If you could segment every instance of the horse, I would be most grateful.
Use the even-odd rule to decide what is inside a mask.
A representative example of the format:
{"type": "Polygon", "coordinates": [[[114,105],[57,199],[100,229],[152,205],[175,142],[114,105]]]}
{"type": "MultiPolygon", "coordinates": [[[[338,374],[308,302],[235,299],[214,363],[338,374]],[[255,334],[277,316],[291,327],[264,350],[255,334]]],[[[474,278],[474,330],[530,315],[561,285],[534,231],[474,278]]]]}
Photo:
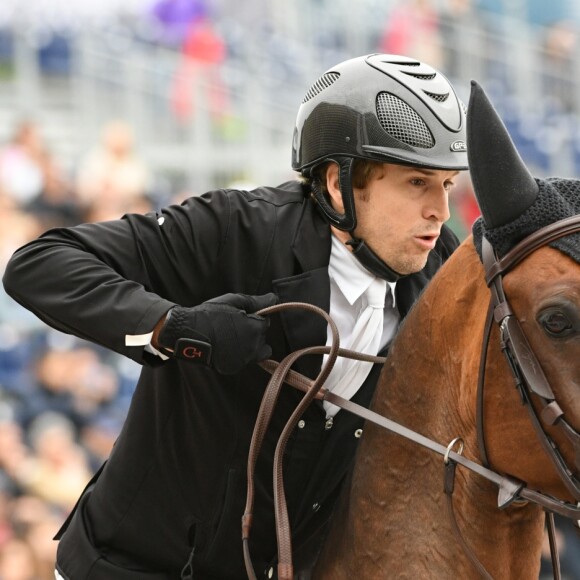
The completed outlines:
{"type": "MultiPolygon", "coordinates": [[[[317,396],[367,419],[353,468],[331,520],[330,529],[311,577],[315,580],[398,578],[427,579],[463,578],[538,579],[545,520],[553,533],[553,512],[580,520],[580,396],[580,180],[536,180],[524,165],[506,129],[483,89],[473,82],[467,117],[468,154],[474,191],[483,216],[474,225],[474,235],[465,240],[433,278],[405,319],[385,359],[340,350],[335,340],[327,361],[334,361],[338,355],[384,363],[370,412],[322,388],[332,363],[327,362],[315,382],[293,372],[290,367],[299,356],[328,352],[328,347],[310,347],[289,355],[280,363],[268,361],[262,365],[273,374],[256,423],[248,465],[248,499],[241,525],[248,576],[255,579],[247,542],[252,519],[253,465],[283,380],[307,392],[280,436],[275,459],[275,503],[279,551],[278,578],[293,579],[290,530],[283,486],[282,459],[285,445],[304,408],[317,396]]],[[[326,317],[336,338],[336,327],[324,312],[309,304],[271,306],[268,311],[294,306],[306,307],[326,317]]]]}
{"type": "MultiPolygon", "coordinates": [[[[445,491],[446,459],[399,435],[367,421],[350,478],[338,505],[313,575],[314,579],[457,578],[538,579],[545,521],[543,506],[523,498],[516,493],[499,510],[497,486],[476,472],[457,466],[451,503],[445,491]],[[480,571],[468,553],[470,549],[485,571],[480,571]],[[455,524],[467,548],[453,534],[455,524]]],[[[576,506],[578,488],[565,482],[530,419],[530,410],[541,412],[543,398],[534,393],[526,400],[509,359],[503,353],[505,339],[495,323],[485,339],[491,293],[476,238],[469,236],[434,277],[404,321],[385,361],[371,410],[458,452],[457,438],[461,438],[462,456],[495,471],[548,498],[558,498],[554,505],[576,506]],[[480,376],[484,386],[478,402],[480,376]]],[[[560,414],[544,425],[544,429],[575,481],[578,465],[578,450],[557,426],[563,416],[572,432],[580,427],[580,268],[577,254],[543,242],[503,275],[503,289],[512,311],[553,392],[560,414]]],[[[538,185],[521,160],[497,112],[480,86],[473,82],[467,118],[468,150],[473,187],[482,213],[483,242],[498,232],[492,248],[501,258],[523,238],[546,225],[525,217],[547,214],[545,208],[532,213],[540,197],[557,188],[538,185]]],[[[575,183],[577,204],[553,202],[571,215],[580,214],[580,182],[575,183]]]]}

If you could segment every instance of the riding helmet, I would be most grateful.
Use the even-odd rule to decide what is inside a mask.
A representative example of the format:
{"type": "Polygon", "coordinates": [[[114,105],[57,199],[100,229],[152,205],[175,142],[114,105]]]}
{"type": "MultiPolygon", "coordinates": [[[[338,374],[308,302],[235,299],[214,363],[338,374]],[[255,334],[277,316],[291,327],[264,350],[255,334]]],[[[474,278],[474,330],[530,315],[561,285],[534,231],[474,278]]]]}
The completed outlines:
{"type": "Polygon", "coordinates": [[[439,72],[430,66],[417,60],[400,55],[373,54],[344,61],[325,72],[308,90],[299,109],[294,130],[292,152],[292,168],[308,177],[311,168],[336,156],[343,156],[419,166],[427,168],[454,170],[467,170],[467,160],[465,130],[465,109],[448,80],[439,72]]]}

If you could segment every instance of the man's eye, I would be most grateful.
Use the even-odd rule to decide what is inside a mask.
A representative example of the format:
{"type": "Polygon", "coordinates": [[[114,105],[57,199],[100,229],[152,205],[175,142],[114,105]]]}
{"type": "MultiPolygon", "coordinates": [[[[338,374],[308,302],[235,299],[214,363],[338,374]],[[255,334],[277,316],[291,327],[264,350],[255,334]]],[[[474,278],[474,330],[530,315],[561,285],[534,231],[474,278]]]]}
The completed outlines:
{"type": "Polygon", "coordinates": [[[425,180],[419,178],[415,178],[411,180],[411,183],[414,185],[420,186],[425,184],[425,180]]]}

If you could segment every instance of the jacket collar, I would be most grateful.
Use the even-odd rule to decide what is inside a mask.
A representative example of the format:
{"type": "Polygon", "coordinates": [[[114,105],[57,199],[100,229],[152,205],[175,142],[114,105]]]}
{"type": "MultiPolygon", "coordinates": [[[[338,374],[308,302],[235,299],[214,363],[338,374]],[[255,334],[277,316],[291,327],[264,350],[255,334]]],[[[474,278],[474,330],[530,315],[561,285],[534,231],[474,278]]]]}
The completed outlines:
{"type": "Polygon", "coordinates": [[[296,233],[292,243],[292,249],[297,260],[300,265],[303,272],[323,267],[327,267],[330,259],[331,243],[331,238],[330,227],[326,221],[324,221],[315,204],[309,197],[305,197],[302,209],[302,213],[296,233]]]}
{"type": "MultiPolygon", "coordinates": [[[[273,290],[278,296],[281,302],[308,302],[328,312],[330,304],[330,285],[328,271],[331,243],[329,226],[321,217],[310,199],[305,198],[300,220],[291,246],[298,266],[296,275],[273,281],[273,290]]],[[[281,312],[280,316],[290,352],[309,346],[320,346],[326,343],[326,320],[312,312],[301,309],[290,309],[281,312]]],[[[300,359],[295,369],[313,378],[320,369],[322,356],[311,356],[300,359]]]]}

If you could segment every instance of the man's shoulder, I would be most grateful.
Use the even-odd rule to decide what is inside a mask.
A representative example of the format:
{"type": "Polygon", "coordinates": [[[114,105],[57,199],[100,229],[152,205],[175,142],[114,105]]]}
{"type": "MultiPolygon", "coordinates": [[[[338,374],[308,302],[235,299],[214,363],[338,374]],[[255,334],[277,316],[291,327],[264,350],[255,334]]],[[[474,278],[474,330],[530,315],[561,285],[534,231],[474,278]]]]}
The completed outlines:
{"type": "Polygon", "coordinates": [[[241,185],[237,188],[227,188],[208,191],[200,195],[189,197],[176,209],[176,213],[182,213],[190,220],[201,220],[206,224],[223,224],[225,228],[230,224],[236,223],[241,226],[256,227],[266,226],[267,229],[284,224],[290,227],[298,222],[312,204],[308,204],[308,190],[298,181],[290,181],[275,187],[265,186],[244,189],[241,185]]]}
{"type": "Polygon", "coordinates": [[[251,190],[239,189],[231,189],[225,190],[228,195],[235,199],[243,200],[250,203],[264,203],[279,207],[291,204],[302,204],[305,198],[306,194],[304,187],[299,181],[295,180],[286,182],[274,187],[266,186],[257,187],[251,190]]]}

